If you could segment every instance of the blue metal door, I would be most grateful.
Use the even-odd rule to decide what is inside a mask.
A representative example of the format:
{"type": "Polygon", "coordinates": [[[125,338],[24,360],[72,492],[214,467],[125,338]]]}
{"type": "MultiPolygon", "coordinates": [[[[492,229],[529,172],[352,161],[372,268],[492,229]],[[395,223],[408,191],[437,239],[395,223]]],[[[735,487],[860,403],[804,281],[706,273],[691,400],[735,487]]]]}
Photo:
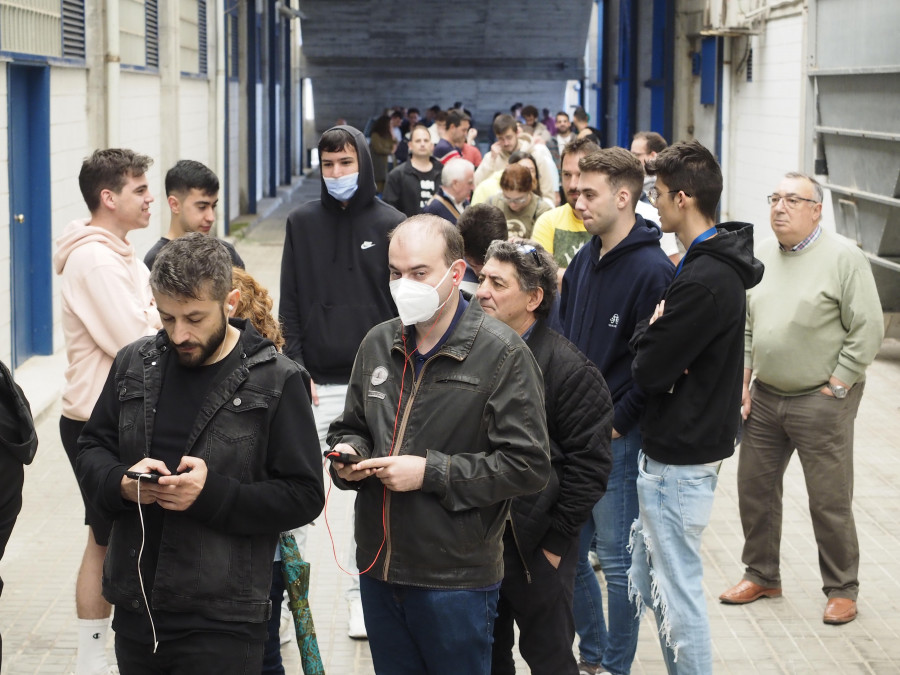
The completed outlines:
{"type": "Polygon", "coordinates": [[[29,66],[8,64],[8,127],[12,320],[12,360],[15,367],[32,355],[52,353],[51,240],[49,90],[49,68],[45,66],[29,66]]]}

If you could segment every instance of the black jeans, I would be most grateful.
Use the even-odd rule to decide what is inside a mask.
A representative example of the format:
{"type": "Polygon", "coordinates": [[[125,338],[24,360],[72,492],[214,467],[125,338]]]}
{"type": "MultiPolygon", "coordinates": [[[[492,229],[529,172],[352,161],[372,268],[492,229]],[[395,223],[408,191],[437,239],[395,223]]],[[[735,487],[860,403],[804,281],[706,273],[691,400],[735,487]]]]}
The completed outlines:
{"type": "Polygon", "coordinates": [[[197,632],[180,639],[160,643],[155,655],[151,644],[136,642],[117,634],[115,641],[115,651],[121,675],[194,675],[202,673],[214,673],[218,675],[259,675],[262,667],[264,642],[249,642],[224,633],[209,633],[197,632]]]}
{"type": "Polygon", "coordinates": [[[531,581],[527,579],[521,558],[508,532],[504,539],[504,578],[501,586],[497,617],[494,626],[494,642],[492,656],[492,675],[514,675],[516,671],[512,651],[515,643],[514,622],[519,626],[519,650],[534,675],[577,675],[578,669],[572,650],[575,633],[573,611],[573,590],[578,550],[578,540],[572,541],[558,568],[553,568],[539,546],[527,560],[531,581]]]}
{"type": "Polygon", "coordinates": [[[268,636],[265,646],[262,675],[284,675],[285,671],[282,662],[280,636],[280,624],[283,595],[285,589],[282,571],[282,561],[273,561],[272,585],[270,592],[270,598],[272,605],[272,612],[267,625],[268,636]]]}

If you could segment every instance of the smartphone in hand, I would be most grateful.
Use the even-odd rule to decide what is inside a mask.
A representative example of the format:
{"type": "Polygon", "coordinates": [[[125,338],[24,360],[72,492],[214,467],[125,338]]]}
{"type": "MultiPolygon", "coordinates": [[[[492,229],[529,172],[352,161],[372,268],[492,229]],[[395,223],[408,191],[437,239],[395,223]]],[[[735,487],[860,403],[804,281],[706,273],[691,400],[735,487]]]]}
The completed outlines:
{"type": "Polygon", "coordinates": [[[331,450],[327,450],[323,452],[325,458],[335,462],[346,464],[354,464],[363,460],[364,458],[360,456],[346,453],[342,453],[331,450]]]}
{"type": "Polygon", "coordinates": [[[162,475],[155,471],[148,472],[130,471],[126,471],[126,476],[135,480],[142,480],[154,483],[158,483],[161,476],[162,475]]]}

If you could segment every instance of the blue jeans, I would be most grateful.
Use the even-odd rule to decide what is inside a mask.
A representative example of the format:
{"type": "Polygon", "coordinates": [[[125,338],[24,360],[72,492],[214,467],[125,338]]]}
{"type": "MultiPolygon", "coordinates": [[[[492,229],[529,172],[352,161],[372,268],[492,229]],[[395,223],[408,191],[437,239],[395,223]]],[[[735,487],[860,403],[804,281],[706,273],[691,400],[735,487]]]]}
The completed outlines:
{"type": "Polygon", "coordinates": [[[364,615],[375,672],[379,675],[490,675],[494,625],[500,589],[488,591],[468,590],[435,590],[386,583],[366,575],[360,575],[360,584],[364,615]]]}
{"type": "Polygon", "coordinates": [[[636,426],[624,436],[613,440],[611,446],[613,463],[605,496],[593,507],[592,516],[582,530],[574,591],[573,609],[581,659],[590,664],[600,664],[614,675],[629,675],[636,651],[640,621],[628,596],[628,571],[631,561],[628,545],[632,525],[638,515],[638,503],[635,485],[641,441],[639,430],[636,426]],[[608,625],[604,620],[601,588],[587,556],[592,546],[598,555],[606,581],[608,593],[608,625]]]}
{"type": "Polygon", "coordinates": [[[705,465],[675,465],[656,462],[641,452],[637,485],[640,513],[634,528],[632,543],[632,565],[629,571],[630,591],[639,609],[650,606],[655,613],[659,634],[659,638],[668,672],[701,675],[712,673],[711,641],[706,603],[702,583],[701,537],[710,519],[717,482],[717,467],[705,465]]]}

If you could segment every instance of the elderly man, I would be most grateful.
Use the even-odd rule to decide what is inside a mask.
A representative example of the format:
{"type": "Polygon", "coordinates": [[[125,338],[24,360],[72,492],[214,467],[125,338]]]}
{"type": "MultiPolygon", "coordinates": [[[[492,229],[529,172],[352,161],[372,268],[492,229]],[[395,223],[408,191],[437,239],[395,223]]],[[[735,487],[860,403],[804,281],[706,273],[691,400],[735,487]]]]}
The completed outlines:
{"type": "Polygon", "coordinates": [[[503,535],[510,499],[543,489],[551,473],[541,373],[529,349],[512,329],[484,313],[477,302],[468,302],[458,289],[465,269],[463,241],[457,228],[441,218],[423,213],[405,221],[392,233],[389,250],[391,292],[401,318],[375,326],[363,340],[353,369],[344,412],[330,427],[328,438],[334,452],[351,456],[334,459],[331,470],[338,488],[357,490],[355,528],[364,614],[376,673],[394,675],[459,673],[487,675],[490,671],[492,632],[503,571],[503,535]]]}
{"type": "Polygon", "coordinates": [[[595,503],[603,496],[611,467],[610,445],[613,409],[609,390],[598,369],[571,343],[546,325],[557,289],[556,266],[548,252],[530,242],[494,241],[487,250],[476,295],[485,313],[503,321],[523,337],[542,369],[553,472],[546,488],[540,492],[514,499],[504,535],[504,574],[494,632],[492,675],[515,674],[512,650],[514,640],[513,621],[519,626],[519,649],[534,675],[577,675],[579,671],[571,648],[575,633],[572,603],[579,534],[595,503]]]}
{"type": "Polygon", "coordinates": [[[441,186],[435,195],[422,211],[445,219],[455,224],[463,210],[468,206],[474,187],[473,177],[475,169],[473,164],[466,159],[456,158],[449,161],[443,168],[441,176],[441,186]]]}
{"type": "Polygon", "coordinates": [[[869,262],[856,244],[821,227],[822,187],[805,174],[788,173],[768,199],[771,206],[771,225],[776,237],[760,246],[759,257],[767,267],[764,281],[748,293],[742,408],[745,423],[738,468],[739,505],[745,539],[742,559],[747,567],[742,581],[719,597],[724,604],[745,604],[763,597],[778,597],[782,594],[779,564],[782,517],[783,476],[795,448],[803,468],[809,494],[809,507],[818,547],[820,570],[827,602],[822,621],[831,625],[852,622],[857,612],[859,549],[852,507],[853,485],[853,425],[863,392],[866,367],[873,361],[883,338],[883,315],[869,262]]]}

